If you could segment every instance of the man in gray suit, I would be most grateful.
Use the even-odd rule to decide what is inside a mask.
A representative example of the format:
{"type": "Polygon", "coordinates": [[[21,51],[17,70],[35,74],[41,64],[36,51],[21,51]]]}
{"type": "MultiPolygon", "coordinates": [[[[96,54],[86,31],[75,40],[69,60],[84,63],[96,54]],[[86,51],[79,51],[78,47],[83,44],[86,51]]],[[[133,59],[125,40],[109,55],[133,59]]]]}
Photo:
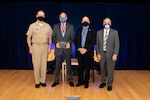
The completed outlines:
{"type": "Polygon", "coordinates": [[[67,23],[67,18],[68,18],[66,13],[65,12],[61,12],[59,16],[60,23],[55,24],[53,28],[52,39],[52,40],[55,44],[55,52],[56,62],[56,66],[54,74],[54,82],[51,86],[53,87],[59,84],[60,72],[62,60],[62,56],[64,55],[67,65],[67,78],[70,86],[73,87],[74,85],[73,80],[72,69],[71,64],[71,60],[72,50],[71,45],[74,39],[74,28],[72,24],[67,23]]]}
{"type": "Polygon", "coordinates": [[[98,31],[97,32],[96,49],[97,56],[100,62],[101,72],[101,85],[100,83],[99,88],[104,88],[102,87],[106,86],[106,76],[108,76],[107,89],[109,91],[113,90],[112,89],[112,85],[113,83],[114,73],[115,65],[117,58],[120,46],[118,32],[117,30],[110,28],[111,24],[111,19],[107,17],[107,18],[104,19],[103,22],[104,29],[102,29],[98,31]]]}

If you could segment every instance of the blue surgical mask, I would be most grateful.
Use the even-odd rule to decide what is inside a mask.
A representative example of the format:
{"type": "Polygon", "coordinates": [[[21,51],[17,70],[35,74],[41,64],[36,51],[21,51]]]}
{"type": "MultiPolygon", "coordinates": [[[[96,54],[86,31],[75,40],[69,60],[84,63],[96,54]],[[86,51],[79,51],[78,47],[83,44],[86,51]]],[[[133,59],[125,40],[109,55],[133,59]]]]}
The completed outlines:
{"type": "Polygon", "coordinates": [[[106,24],[105,23],[104,28],[110,28],[110,24],[106,24]]]}
{"type": "Polygon", "coordinates": [[[59,18],[60,22],[66,22],[67,20],[67,18],[60,18],[60,20],[59,18]]]}

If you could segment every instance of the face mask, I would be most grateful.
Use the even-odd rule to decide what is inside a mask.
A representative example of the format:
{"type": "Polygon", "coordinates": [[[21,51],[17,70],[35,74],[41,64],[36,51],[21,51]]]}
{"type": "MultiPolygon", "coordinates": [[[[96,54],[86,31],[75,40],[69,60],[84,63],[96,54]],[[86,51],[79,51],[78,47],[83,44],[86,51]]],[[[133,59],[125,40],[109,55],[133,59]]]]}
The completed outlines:
{"type": "Polygon", "coordinates": [[[37,19],[41,21],[44,21],[45,18],[41,16],[40,15],[37,19]]]}
{"type": "Polygon", "coordinates": [[[60,18],[60,20],[59,18],[60,22],[66,22],[67,20],[67,18],[60,18]]]}
{"type": "Polygon", "coordinates": [[[104,28],[110,28],[110,24],[106,24],[105,23],[104,28]]]}
{"type": "Polygon", "coordinates": [[[88,22],[84,22],[83,21],[82,26],[88,26],[90,24],[88,22]]]}

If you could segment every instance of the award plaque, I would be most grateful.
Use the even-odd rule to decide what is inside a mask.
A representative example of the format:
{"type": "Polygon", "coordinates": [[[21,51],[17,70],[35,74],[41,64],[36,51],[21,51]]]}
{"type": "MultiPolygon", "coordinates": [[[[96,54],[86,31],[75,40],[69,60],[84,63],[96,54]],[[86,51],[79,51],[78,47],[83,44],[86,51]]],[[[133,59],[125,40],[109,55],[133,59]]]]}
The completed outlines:
{"type": "Polygon", "coordinates": [[[62,48],[66,48],[66,42],[59,42],[60,44],[61,49],[62,48]]]}

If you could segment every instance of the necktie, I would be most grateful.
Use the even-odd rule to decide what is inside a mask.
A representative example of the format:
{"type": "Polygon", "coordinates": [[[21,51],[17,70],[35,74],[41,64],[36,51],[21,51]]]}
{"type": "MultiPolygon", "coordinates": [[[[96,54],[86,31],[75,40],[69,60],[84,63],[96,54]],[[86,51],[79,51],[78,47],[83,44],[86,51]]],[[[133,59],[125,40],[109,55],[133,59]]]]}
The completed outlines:
{"type": "Polygon", "coordinates": [[[103,51],[106,51],[106,45],[108,36],[108,32],[106,31],[105,31],[103,44],[103,51]]]}
{"type": "Polygon", "coordinates": [[[62,34],[63,38],[65,33],[66,28],[64,23],[61,25],[62,34]]]}
{"type": "Polygon", "coordinates": [[[84,47],[85,45],[86,37],[86,33],[85,28],[82,33],[82,42],[81,46],[84,47]]]}

